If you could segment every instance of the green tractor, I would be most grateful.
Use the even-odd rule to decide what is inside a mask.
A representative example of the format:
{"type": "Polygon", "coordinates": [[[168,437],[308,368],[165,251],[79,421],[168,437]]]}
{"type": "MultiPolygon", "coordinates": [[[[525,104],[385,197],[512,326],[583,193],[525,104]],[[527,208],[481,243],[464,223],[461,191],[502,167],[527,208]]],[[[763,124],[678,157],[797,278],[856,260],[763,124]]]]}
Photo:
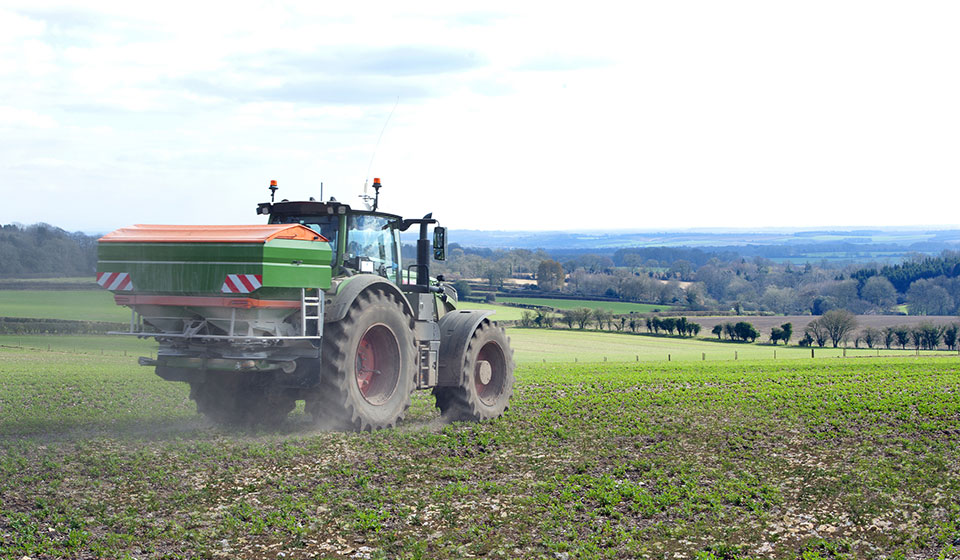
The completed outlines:
{"type": "Polygon", "coordinates": [[[512,351],[504,330],[488,318],[491,312],[456,309],[457,292],[440,277],[430,278],[430,261],[446,259],[446,230],[430,215],[413,220],[377,211],[380,181],[374,180],[375,197],[364,197],[364,210],[334,201],[273,201],[277,183],[271,182],[271,202],[258,204],[257,213],[268,217],[266,226],[171,226],[141,225],[122,228],[99,239],[97,283],[113,292],[117,304],[131,307],[130,329],[122,334],[156,338],[159,344],[157,358],[140,358],[141,365],[153,366],[162,379],[188,383],[199,412],[220,424],[277,426],[301,399],[307,412],[321,425],[338,429],[371,430],[393,427],[405,416],[414,389],[430,389],[444,418],[477,421],[499,417],[508,406],[514,383],[512,351]],[[419,230],[416,262],[405,265],[401,259],[401,233],[413,227],[419,230]],[[427,230],[434,224],[432,249],[427,230]]]}

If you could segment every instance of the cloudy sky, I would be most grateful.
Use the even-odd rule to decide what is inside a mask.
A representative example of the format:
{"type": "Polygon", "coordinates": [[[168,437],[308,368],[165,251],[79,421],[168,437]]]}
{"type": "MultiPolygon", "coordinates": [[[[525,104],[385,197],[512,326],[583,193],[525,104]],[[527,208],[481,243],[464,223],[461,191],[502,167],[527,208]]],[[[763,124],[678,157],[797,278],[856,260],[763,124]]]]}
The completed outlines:
{"type": "Polygon", "coordinates": [[[3,2],[0,14],[0,223],[44,221],[70,230],[101,232],[132,223],[257,223],[255,204],[266,199],[269,180],[279,180],[281,198],[320,196],[356,201],[365,179],[383,178],[382,209],[411,216],[430,212],[454,229],[652,229],[926,225],[958,226],[957,192],[960,181],[960,12],[957,2],[758,1],[429,3],[301,2],[3,2]]]}

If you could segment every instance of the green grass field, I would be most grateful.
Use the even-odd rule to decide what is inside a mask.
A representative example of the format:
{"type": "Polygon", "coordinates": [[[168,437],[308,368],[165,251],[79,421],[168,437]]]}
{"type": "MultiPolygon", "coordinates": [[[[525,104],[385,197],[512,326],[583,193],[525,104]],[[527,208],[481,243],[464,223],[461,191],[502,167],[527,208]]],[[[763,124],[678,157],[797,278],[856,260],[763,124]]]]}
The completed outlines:
{"type": "Polygon", "coordinates": [[[0,278],[0,285],[7,284],[21,284],[25,282],[47,284],[96,284],[96,279],[94,275],[87,277],[64,277],[42,278],[0,278]]]}
{"type": "Polygon", "coordinates": [[[492,311],[496,312],[491,318],[497,321],[511,321],[520,320],[524,309],[520,308],[496,304],[479,303],[471,302],[460,302],[456,305],[458,309],[492,311]]]}
{"type": "Polygon", "coordinates": [[[502,419],[486,423],[447,425],[438,417],[428,392],[417,393],[403,427],[374,433],[316,432],[298,410],[278,432],[243,432],[210,427],[194,413],[185,384],[163,382],[129,357],[0,348],[0,550],[5,558],[522,558],[802,558],[808,560],[871,558],[956,558],[960,551],[950,543],[960,538],[960,362],[954,358],[533,365],[519,367],[512,407],[502,419]]]}
{"type": "Polygon", "coordinates": [[[623,314],[632,312],[641,313],[648,313],[656,310],[663,311],[668,311],[673,308],[668,305],[622,302],[596,301],[564,299],[536,298],[504,297],[498,297],[496,301],[500,302],[552,307],[559,310],[566,310],[584,307],[592,309],[606,309],[618,314],[623,314]]]}
{"type": "MultiPolygon", "coordinates": [[[[317,431],[299,406],[277,432],[245,431],[214,427],[197,415],[186,384],[163,381],[135,358],[156,355],[156,342],[121,336],[0,336],[0,558],[520,558],[683,558],[699,560],[759,559],[960,558],[960,359],[955,352],[923,353],[848,349],[844,360],[840,350],[791,348],[603,332],[509,328],[518,368],[514,397],[504,418],[479,424],[447,424],[438,414],[429,391],[416,392],[402,427],[370,434],[317,431]]],[[[129,311],[114,305],[108,291],[0,291],[0,316],[127,321],[129,311]]],[[[500,320],[518,319],[522,309],[469,303],[470,308],[495,309],[500,320]]]]}
{"type": "MultiPolygon", "coordinates": [[[[548,362],[546,363],[621,361],[699,361],[777,359],[810,359],[812,351],[808,348],[733,343],[699,339],[647,336],[622,333],[568,330],[509,328],[508,333],[515,352],[515,360],[520,363],[548,362]]],[[[916,356],[915,350],[857,349],[850,348],[845,350],[847,358],[886,356],[916,356]]],[[[814,348],[815,359],[841,357],[844,353],[843,348],[814,348]]],[[[954,351],[921,351],[921,355],[958,355],[954,351]]]]}
{"type": "Polygon", "coordinates": [[[61,319],[75,320],[124,322],[130,320],[130,309],[115,305],[111,292],[99,290],[0,290],[0,316],[13,317],[61,319]]]}

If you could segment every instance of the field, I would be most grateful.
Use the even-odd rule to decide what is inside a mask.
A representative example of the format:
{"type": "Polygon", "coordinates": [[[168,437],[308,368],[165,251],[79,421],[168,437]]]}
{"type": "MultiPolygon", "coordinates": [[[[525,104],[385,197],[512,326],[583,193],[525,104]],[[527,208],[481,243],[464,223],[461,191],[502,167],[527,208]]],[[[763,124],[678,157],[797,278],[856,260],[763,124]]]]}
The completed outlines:
{"type": "MultiPolygon", "coordinates": [[[[811,359],[811,348],[806,348],[721,342],[698,339],[631,335],[622,333],[564,330],[508,328],[517,363],[543,363],[644,361],[698,361],[778,359],[811,359]]],[[[841,357],[845,354],[848,358],[878,356],[911,356],[916,354],[915,349],[902,350],[838,348],[825,347],[813,349],[816,359],[841,357]]],[[[921,351],[921,355],[950,355],[957,356],[957,352],[941,351],[921,351]]]]}
{"type": "Polygon", "coordinates": [[[42,318],[94,321],[125,322],[130,321],[130,309],[115,305],[111,292],[99,288],[94,290],[0,290],[0,316],[9,317],[42,318]]]}
{"type": "Polygon", "coordinates": [[[0,556],[14,558],[108,557],[113,558],[704,558],[954,558],[960,553],[953,544],[960,536],[960,377],[957,358],[895,358],[848,360],[522,365],[511,410],[495,423],[446,425],[438,418],[428,394],[418,393],[403,428],[375,433],[330,433],[313,430],[298,411],[278,433],[238,432],[209,427],[195,415],[184,385],[160,381],[131,357],[0,348],[0,556]]]}
{"type": "MultiPolygon", "coordinates": [[[[868,558],[960,558],[960,357],[954,352],[853,350],[803,349],[603,332],[509,328],[518,366],[514,399],[504,418],[480,424],[446,424],[438,415],[429,392],[418,392],[401,428],[373,433],[325,432],[312,427],[300,406],[277,432],[215,428],[196,414],[185,384],[164,382],[135,359],[156,354],[156,342],[126,336],[0,336],[0,558],[245,558],[268,559],[365,558],[684,558],[702,560],[773,558],[814,560],[868,558]]],[[[130,316],[103,291],[0,291],[0,315],[124,321],[130,316]]],[[[469,307],[496,310],[498,319],[519,319],[520,308],[469,303],[469,307]]]]}

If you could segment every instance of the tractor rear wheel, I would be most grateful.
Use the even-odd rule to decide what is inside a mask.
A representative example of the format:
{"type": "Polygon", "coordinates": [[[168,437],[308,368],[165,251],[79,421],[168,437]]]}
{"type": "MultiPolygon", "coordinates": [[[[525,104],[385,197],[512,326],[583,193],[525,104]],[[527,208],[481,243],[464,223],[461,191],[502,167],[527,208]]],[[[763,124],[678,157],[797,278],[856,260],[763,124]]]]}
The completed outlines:
{"type": "Polygon", "coordinates": [[[414,388],[415,352],[412,317],[408,315],[395,295],[376,289],[371,289],[359,294],[343,320],[326,325],[322,348],[323,378],[322,385],[307,398],[306,409],[319,424],[330,423],[332,427],[353,430],[374,430],[395,426],[403,417],[411,402],[411,394],[414,388]]]}
{"type": "Polygon", "coordinates": [[[465,354],[457,386],[449,387],[436,387],[433,391],[437,406],[443,416],[452,421],[480,421],[500,417],[506,409],[513,392],[514,376],[514,364],[508,338],[503,328],[484,320],[473,333],[465,354]]]}

